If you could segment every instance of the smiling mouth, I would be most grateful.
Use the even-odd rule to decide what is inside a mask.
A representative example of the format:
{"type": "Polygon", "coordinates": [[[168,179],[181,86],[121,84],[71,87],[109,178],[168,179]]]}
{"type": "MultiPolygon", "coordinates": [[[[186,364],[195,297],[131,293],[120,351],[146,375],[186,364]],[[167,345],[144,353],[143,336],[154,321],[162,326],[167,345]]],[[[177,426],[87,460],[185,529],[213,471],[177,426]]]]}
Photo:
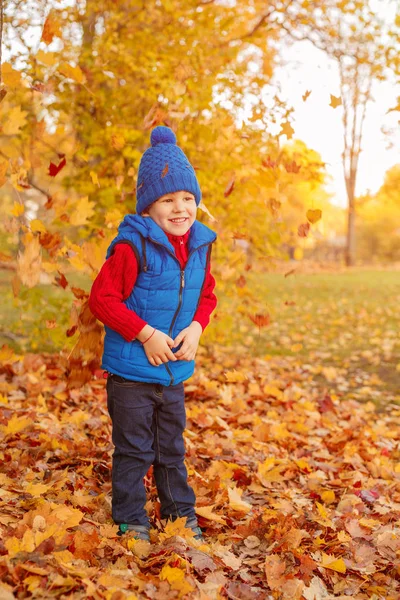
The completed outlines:
{"type": "Polygon", "coordinates": [[[173,223],[179,224],[183,223],[188,219],[186,218],[178,218],[174,219],[171,219],[169,220],[173,223]]]}

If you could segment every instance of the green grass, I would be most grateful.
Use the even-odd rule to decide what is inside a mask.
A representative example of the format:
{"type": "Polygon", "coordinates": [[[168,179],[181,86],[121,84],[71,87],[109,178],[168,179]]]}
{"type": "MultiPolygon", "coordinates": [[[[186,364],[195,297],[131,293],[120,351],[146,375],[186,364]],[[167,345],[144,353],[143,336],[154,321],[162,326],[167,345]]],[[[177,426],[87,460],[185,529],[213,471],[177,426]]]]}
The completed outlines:
{"type": "MultiPolygon", "coordinates": [[[[385,400],[392,400],[400,395],[400,339],[399,334],[400,272],[371,270],[367,271],[352,271],[333,273],[293,275],[286,277],[280,274],[254,274],[247,276],[248,286],[253,292],[258,302],[257,312],[270,315],[272,324],[259,330],[252,324],[248,314],[252,313],[250,300],[248,313],[241,319],[240,334],[249,351],[254,355],[272,357],[277,356],[290,357],[300,365],[308,365],[314,382],[324,383],[339,393],[360,397],[366,394],[372,398],[385,396],[385,400]]],[[[229,308],[233,301],[221,299],[218,309],[220,315],[229,308]]],[[[241,298],[242,307],[246,301],[241,298]]]]}
{"type": "MultiPolygon", "coordinates": [[[[239,344],[243,351],[259,357],[286,357],[301,368],[309,369],[312,382],[326,385],[340,394],[356,397],[383,397],[386,401],[394,399],[400,395],[400,342],[399,333],[400,271],[353,270],[342,273],[322,273],[285,276],[278,274],[246,273],[247,288],[229,288],[229,297],[219,295],[218,313],[205,338],[205,343],[215,340],[226,345],[239,344]],[[248,316],[257,313],[271,315],[271,324],[259,331],[248,316]]],[[[13,298],[10,284],[13,272],[0,270],[0,287],[3,303],[3,312],[0,323],[0,344],[6,343],[21,352],[36,351],[58,352],[72,347],[76,338],[66,338],[65,331],[70,327],[69,316],[74,297],[70,291],[53,285],[42,285],[32,289],[23,288],[18,299],[13,298]],[[58,325],[50,330],[45,322],[54,320],[58,325]]],[[[87,276],[68,276],[70,284],[89,290],[91,283],[87,276]]]]}

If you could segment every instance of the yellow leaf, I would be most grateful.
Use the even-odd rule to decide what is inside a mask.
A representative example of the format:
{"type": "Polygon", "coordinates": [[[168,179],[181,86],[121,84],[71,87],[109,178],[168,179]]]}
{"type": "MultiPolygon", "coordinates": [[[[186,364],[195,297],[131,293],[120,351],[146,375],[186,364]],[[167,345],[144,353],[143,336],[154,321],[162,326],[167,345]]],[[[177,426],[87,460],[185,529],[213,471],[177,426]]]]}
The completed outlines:
{"type": "Polygon", "coordinates": [[[30,221],[30,227],[31,231],[35,233],[38,232],[44,233],[46,232],[46,228],[42,221],[38,219],[32,219],[34,220],[30,221]]]}
{"type": "Polygon", "coordinates": [[[116,133],[118,134],[113,134],[111,137],[111,146],[116,150],[120,150],[124,147],[126,142],[124,136],[120,133],[116,133]]]}
{"type": "Polygon", "coordinates": [[[294,460],[295,464],[299,467],[299,469],[309,472],[308,473],[312,472],[312,469],[308,462],[304,459],[296,459],[294,460]]]}
{"type": "Polygon", "coordinates": [[[13,69],[10,63],[4,63],[1,68],[2,72],[2,79],[5,85],[12,88],[18,86],[21,82],[21,72],[17,70],[13,69]]]}
{"type": "Polygon", "coordinates": [[[299,343],[298,343],[291,346],[290,350],[295,353],[300,351],[303,347],[303,344],[299,343]]]}
{"type": "Polygon", "coordinates": [[[186,522],[186,517],[181,517],[173,521],[168,521],[164,529],[164,532],[159,534],[160,541],[164,541],[169,538],[176,536],[182,537],[186,539],[193,539],[196,534],[189,528],[185,528],[186,522]]]}
{"type": "Polygon", "coordinates": [[[26,487],[24,491],[34,496],[39,496],[48,490],[51,486],[40,483],[36,483],[36,484],[31,483],[26,486],[26,487]]]}
{"type": "Polygon", "coordinates": [[[79,66],[74,67],[67,63],[62,63],[58,69],[61,74],[70,79],[71,79],[80,84],[83,84],[86,80],[84,75],[81,70],[79,66]]]}
{"type": "Polygon", "coordinates": [[[9,164],[8,161],[4,160],[1,160],[0,163],[0,187],[1,187],[6,183],[7,179],[6,175],[8,168],[9,164]]]}
{"type": "Polygon", "coordinates": [[[277,398],[278,400],[282,399],[283,395],[283,393],[279,388],[275,386],[270,384],[266,384],[263,388],[263,391],[265,395],[271,396],[277,398]]]}
{"type": "Polygon", "coordinates": [[[18,217],[22,215],[24,213],[25,209],[24,205],[18,202],[15,202],[12,209],[11,214],[16,217],[18,217]]]}
{"type": "Polygon", "coordinates": [[[50,67],[55,65],[58,61],[58,54],[51,52],[44,52],[43,50],[39,50],[36,55],[36,59],[41,63],[46,65],[50,67]]]}
{"type": "Polygon", "coordinates": [[[322,216],[322,211],[319,209],[310,209],[306,211],[306,216],[307,220],[313,224],[320,220],[322,216]]]}
{"type": "Polygon", "coordinates": [[[18,417],[15,413],[9,421],[8,420],[7,426],[3,426],[3,430],[5,435],[18,433],[27,427],[32,424],[32,420],[28,418],[24,417],[18,417]]]}
{"type": "Polygon", "coordinates": [[[95,211],[93,209],[95,203],[93,201],[89,201],[87,196],[82,198],[78,201],[74,211],[70,218],[70,223],[73,225],[85,225],[89,219],[93,216],[95,211]]]}
{"type": "Polygon", "coordinates": [[[346,543],[352,540],[351,536],[350,536],[343,530],[342,530],[338,533],[337,538],[341,543],[346,543]]]}
{"type": "Polygon", "coordinates": [[[212,511],[215,505],[209,505],[211,506],[196,507],[196,513],[202,517],[212,521],[214,521],[221,524],[226,524],[225,519],[221,516],[214,513],[212,511]]]}
{"type": "Polygon", "coordinates": [[[234,511],[246,513],[246,514],[252,509],[252,505],[241,498],[242,494],[243,494],[243,490],[239,490],[238,488],[228,488],[229,505],[234,511]]]}
{"type": "Polygon", "coordinates": [[[167,580],[173,590],[179,591],[181,595],[189,593],[194,590],[193,586],[185,579],[185,575],[184,571],[178,568],[171,567],[167,563],[162,569],[159,577],[161,581],[167,580]]]}
{"type": "Polygon", "coordinates": [[[25,111],[22,111],[20,107],[18,106],[11,109],[8,114],[6,120],[3,124],[2,129],[2,133],[5,135],[14,135],[18,134],[20,129],[26,124],[26,115],[29,114],[25,111]]]}
{"type": "Polygon", "coordinates": [[[328,490],[321,493],[321,498],[325,504],[329,504],[328,505],[334,502],[335,500],[335,494],[333,490],[328,490]]]}
{"type": "Polygon", "coordinates": [[[98,186],[99,188],[100,186],[98,178],[97,173],[93,171],[90,171],[90,175],[93,184],[98,186]]]}
{"type": "Polygon", "coordinates": [[[337,559],[333,556],[326,554],[323,551],[322,556],[322,566],[328,569],[334,570],[334,571],[342,573],[346,573],[346,566],[343,559],[341,558],[337,559]]]}
{"type": "Polygon", "coordinates": [[[334,108],[341,105],[342,104],[342,100],[341,97],[336,97],[331,94],[330,96],[331,100],[330,105],[331,106],[334,108]]]}
{"type": "Polygon", "coordinates": [[[247,380],[247,376],[243,373],[235,370],[231,371],[226,371],[225,373],[225,377],[227,381],[233,383],[242,382],[246,380],[247,380]]]}

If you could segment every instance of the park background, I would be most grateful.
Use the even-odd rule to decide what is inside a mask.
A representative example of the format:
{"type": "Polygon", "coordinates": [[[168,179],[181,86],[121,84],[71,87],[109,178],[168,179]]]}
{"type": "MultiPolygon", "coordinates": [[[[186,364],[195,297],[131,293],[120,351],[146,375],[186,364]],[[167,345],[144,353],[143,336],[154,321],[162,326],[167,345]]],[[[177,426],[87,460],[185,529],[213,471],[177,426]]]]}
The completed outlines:
{"type": "Polygon", "coordinates": [[[400,459],[398,430],[400,373],[399,306],[400,298],[399,5],[392,0],[290,0],[269,2],[231,0],[17,1],[1,2],[0,194],[3,217],[0,226],[1,343],[0,452],[2,597],[187,598],[398,598],[399,586],[400,459]],[[181,525],[171,532],[158,521],[156,491],[149,475],[149,509],[153,515],[155,550],[122,546],[110,521],[110,429],[100,362],[103,331],[86,306],[89,291],[123,215],[134,211],[137,170],[153,126],[170,126],[195,168],[204,196],[197,217],[219,234],[212,258],[219,303],[199,349],[196,375],[187,383],[188,415],[187,443],[189,472],[198,498],[198,514],[210,545],[196,549],[181,525]]]}

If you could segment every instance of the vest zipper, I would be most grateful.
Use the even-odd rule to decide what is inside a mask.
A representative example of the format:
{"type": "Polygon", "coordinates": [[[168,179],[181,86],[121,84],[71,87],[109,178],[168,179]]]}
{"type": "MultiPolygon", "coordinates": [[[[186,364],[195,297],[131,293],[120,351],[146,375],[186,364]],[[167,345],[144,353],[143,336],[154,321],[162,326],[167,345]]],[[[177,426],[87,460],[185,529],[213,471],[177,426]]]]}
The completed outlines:
{"type": "MultiPolygon", "coordinates": [[[[209,242],[195,248],[189,253],[186,263],[185,268],[180,270],[180,282],[179,297],[178,306],[175,312],[170,326],[168,335],[171,337],[172,332],[178,315],[182,304],[182,292],[185,285],[185,274],[184,272],[187,265],[192,254],[196,251],[203,247],[212,244],[209,242]]],[[[179,266],[181,266],[179,261],[175,255],[163,244],[159,242],[157,242],[151,238],[149,238],[153,243],[162,247],[178,262],[179,266]]],[[[171,378],[170,385],[173,385],[174,379],[171,371],[168,366],[164,363],[165,367],[171,378]]]]}

